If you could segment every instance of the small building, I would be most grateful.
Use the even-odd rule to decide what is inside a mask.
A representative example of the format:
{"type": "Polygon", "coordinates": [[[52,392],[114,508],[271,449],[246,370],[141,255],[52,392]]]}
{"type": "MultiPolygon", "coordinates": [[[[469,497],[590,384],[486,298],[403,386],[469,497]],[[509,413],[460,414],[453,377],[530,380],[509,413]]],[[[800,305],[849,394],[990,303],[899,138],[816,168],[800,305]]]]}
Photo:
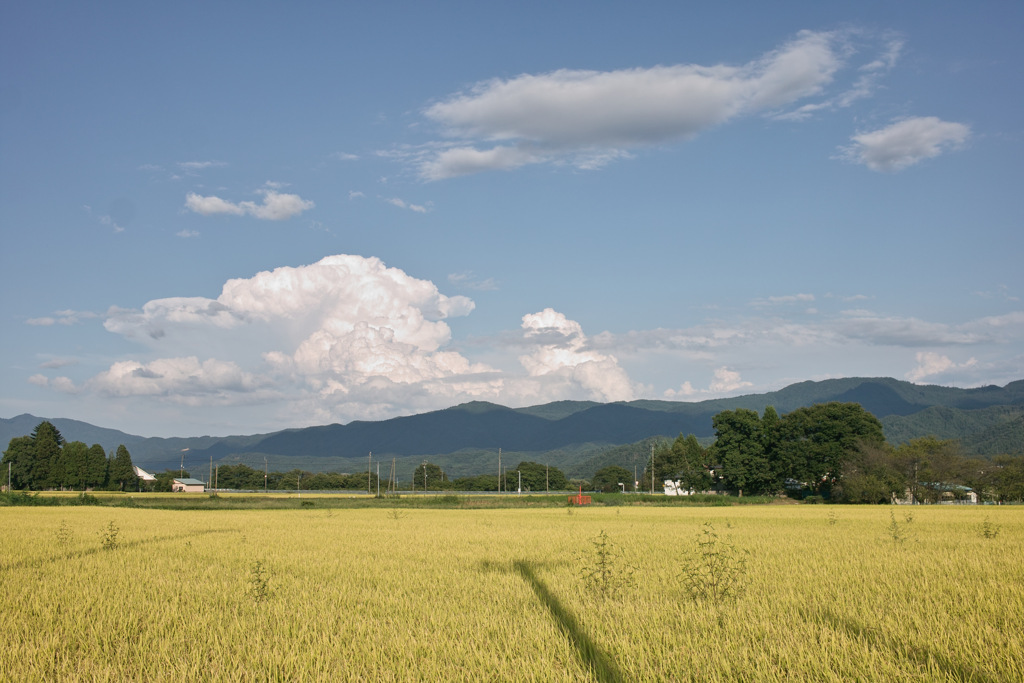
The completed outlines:
{"type": "Polygon", "coordinates": [[[172,491],[177,492],[205,492],[205,484],[203,481],[192,478],[174,478],[172,484],[172,491]]]}
{"type": "Polygon", "coordinates": [[[155,482],[156,478],[153,474],[149,473],[141,468],[133,465],[133,468],[137,477],[141,480],[147,482],[155,482]]]}
{"type": "Polygon", "coordinates": [[[905,489],[904,496],[901,498],[892,493],[892,503],[899,505],[909,505],[925,503],[931,503],[951,505],[976,505],[981,502],[977,492],[967,486],[938,483],[922,483],[918,486],[928,491],[925,500],[915,499],[912,491],[909,487],[905,489]]]}
{"type": "Polygon", "coordinates": [[[683,486],[679,480],[664,480],[664,493],[668,496],[686,496],[695,494],[694,490],[683,486]]]}

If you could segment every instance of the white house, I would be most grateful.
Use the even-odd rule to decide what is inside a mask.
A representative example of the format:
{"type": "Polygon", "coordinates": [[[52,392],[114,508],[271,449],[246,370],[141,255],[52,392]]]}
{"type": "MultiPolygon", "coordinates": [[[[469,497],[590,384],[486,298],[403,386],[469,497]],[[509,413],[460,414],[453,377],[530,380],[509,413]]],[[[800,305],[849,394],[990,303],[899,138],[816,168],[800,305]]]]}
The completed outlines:
{"type": "Polygon", "coordinates": [[[680,481],[664,480],[664,489],[665,495],[672,496],[684,496],[693,495],[695,492],[691,489],[685,488],[680,481]]]}
{"type": "Polygon", "coordinates": [[[172,491],[179,492],[205,492],[205,484],[203,481],[192,478],[174,478],[172,484],[172,491]]]}
{"type": "Polygon", "coordinates": [[[156,481],[156,478],[153,474],[149,473],[141,468],[133,465],[133,468],[137,477],[143,481],[150,482],[156,481]]]}

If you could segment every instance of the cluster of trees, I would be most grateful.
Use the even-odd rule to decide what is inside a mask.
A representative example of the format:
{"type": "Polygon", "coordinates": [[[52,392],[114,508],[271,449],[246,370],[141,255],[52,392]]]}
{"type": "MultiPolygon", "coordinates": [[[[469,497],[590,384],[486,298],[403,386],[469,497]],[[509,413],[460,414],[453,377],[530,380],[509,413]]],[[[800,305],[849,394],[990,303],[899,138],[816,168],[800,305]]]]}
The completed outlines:
{"type": "Polygon", "coordinates": [[[215,484],[217,488],[248,490],[298,490],[368,490],[368,485],[376,491],[377,479],[376,473],[369,474],[363,473],[346,474],[325,472],[315,473],[294,469],[286,472],[258,470],[244,464],[222,466],[217,467],[215,484]]]}
{"type": "Polygon", "coordinates": [[[465,491],[517,491],[521,483],[523,492],[565,491],[571,488],[571,482],[559,468],[528,461],[522,461],[514,468],[506,469],[499,478],[498,474],[487,474],[450,479],[446,473],[436,464],[427,462],[417,467],[413,473],[412,490],[442,490],[465,491]]]}
{"type": "Polygon", "coordinates": [[[862,447],[872,446],[880,448],[886,443],[881,422],[858,404],[832,402],[798,409],[780,418],[774,408],[768,407],[760,418],[755,411],[743,409],[722,412],[713,417],[716,439],[709,451],[716,475],[725,489],[758,494],[776,493],[785,490],[808,490],[813,495],[829,496],[833,486],[840,477],[844,464],[862,447]]]}
{"type": "MultiPolygon", "coordinates": [[[[726,410],[714,416],[715,442],[704,449],[692,434],[656,448],[644,471],[640,489],[654,477],[657,490],[667,478],[695,491],[717,490],[754,495],[787,493],[799,497],[814,495],[846,502],[890,502],[893,496],[903,498],[908,490],[916,501],[927,502],[966,493],[968,488],[991,500],[1024,500],[1024,457],[1000,456],[991,459],[964,457],[957,441],[923,437],[894,447],[886,442],[880,421],[856,403],[831,402],[798,409],[781,417],[769,406],[762,415],[747,409],[726,410]]],[[[619,490],[617,483],[631,481],[632,475],[624,469],[612,467],[596,473],[595,489],[619,490]],[[611,473],[611,480],[601,478],[611,473]]]]}
{"type": "MultiPolygon", "coordinates": [[[[425,490],[480,491],[517,490],[521,474],[523,491],[567,490],[571,488],[570,482],[560,469],[533,462],[523,461],[514,469],[507,470],[502,480],[495,474],[450,478],[439,465],[429,462],[416,466],[410,479],[399,482],[401,490],[425,490]]],[[[259,470],[244,464],[218,466],[215,483],[218,488],[248,490],[356,490],[376,492],[378,481],[376,472],[338,473],[322,472],[316,473],[295,469],[286,472],[259,470]]],[[[170,490],[170,479],[181,475],[177,469],[156,475],[158,480],[153,490],[170,490]]],[[[380,484],[381,490],[387,489],[387,481],[382,478],[380,484]]]]}
{"type": "Polygon", "coordinates": [[[936,502],[942,499],[963,497],[969,488],[983,500],[999,501],[1024,501],[1024,456],[1001,455],[990,458],[966,457],[957,441],[924,437],[909,441],[896,447],[868,445],[857,450],[844,463],[841,475],[834,488],[835,499],[849,502],[888,502],[894,494],[902,499],[908,492],[912,502],[936,502]]]}
{"type": "Polygon", "coordinates": [[[138,489],[139,481],[135,473],[129,452],[122,444],[115,453],[108,455],[98,443],[91,446],[79,441],[66,442],[55,426],[48,421],[42,421],[33,431],[30,436],[12,438],[1,462],[10,473],[11,487],[15,489],[50,489],[73,490],[100,489],[133,491],[138,489]]]}

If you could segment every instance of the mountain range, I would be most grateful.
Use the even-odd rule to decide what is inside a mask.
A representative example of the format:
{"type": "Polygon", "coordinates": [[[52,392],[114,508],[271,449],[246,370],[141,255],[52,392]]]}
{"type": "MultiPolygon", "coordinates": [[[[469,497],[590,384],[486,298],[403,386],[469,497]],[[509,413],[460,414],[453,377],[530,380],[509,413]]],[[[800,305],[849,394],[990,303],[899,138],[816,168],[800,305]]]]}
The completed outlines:
{"type": "Polygon", "coordinates": [[[514,409],[487,402],[472,402],[437,411],[379,421],[357,421],[247,436],[147,438],[64,418],[41,418],[26,414],[0,421],[0,443],[7,444],[11,438],[29,434],[42,419],[49,419],[67,439],[100,444],[109,451],[124,443],[136,464],[151,469],[184,468],[203,473],[207,465],[240,463],[280,470],[299,468],[311,471],[365,471],[368,460],[382,462],[386,471],[394,459],[398,475],[426,460],[439,464],[451,476],[464,476],[496,471],[499,447],[510,467],[525,459],[561,467],[569,476],[589,477],[604,464],[643,464],[652,441],[692,433],[707,444],[713,440],[712,416],[724,410],[746,408],[760,412],[771,404],[781,415],[798,408],[831,401],[857,402],[881,420],[888,440],[895,445],[926,434],[960,441],[966,454],[1024,453],[1024,379],[1001,386],[966,389],[914,384],[889,378],[847,378],[796,383],[774,392],[695,402],[646,400],[612,403],[565,401],[514,409]]]}

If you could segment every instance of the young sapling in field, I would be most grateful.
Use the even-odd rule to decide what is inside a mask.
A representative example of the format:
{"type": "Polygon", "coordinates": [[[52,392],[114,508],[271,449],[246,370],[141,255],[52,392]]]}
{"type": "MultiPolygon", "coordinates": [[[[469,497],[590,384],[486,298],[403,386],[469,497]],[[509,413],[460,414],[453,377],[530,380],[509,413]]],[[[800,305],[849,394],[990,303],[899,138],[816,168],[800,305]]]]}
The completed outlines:
{"type": "Polygon", "coordinates": [[[101,547],[105,550],[113,550],[117,548],[119,544],[118,536],[119,534],[119,529],[113,521],[110,521],[107,526],[100,531],[100,537],[101,547]]]}
{"type": "Polygon", "coordinates": [[[705,522],[693,548],[682,559],[682,570],[679,577],[685,592],[689,598],[695,601],[722,601],[736,598],[744,591],[747,578],[747,552],[738,550],[731,544],[721,540],[710,522],[705,522]]]}
{"type": "Polygon", "coordinates": [[[591,551],[581,558],[582,565],[581,576],[586,586],[593,592],[608,598],[614,591],[631,588],[634,584],[635,568],[625,560],[621,551],[608,537],[603,529],[598,536],[593,539],[591,551]]]}

